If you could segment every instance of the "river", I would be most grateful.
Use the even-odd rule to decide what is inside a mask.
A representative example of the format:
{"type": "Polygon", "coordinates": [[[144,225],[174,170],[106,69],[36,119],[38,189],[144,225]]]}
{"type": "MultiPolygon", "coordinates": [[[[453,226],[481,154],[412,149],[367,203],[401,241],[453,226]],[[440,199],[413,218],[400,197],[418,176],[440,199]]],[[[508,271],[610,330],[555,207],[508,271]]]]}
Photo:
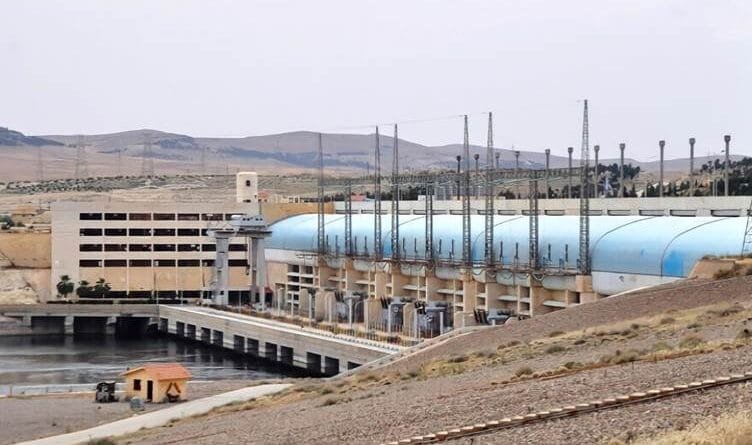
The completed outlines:
{"type": "Polygon", "coordinates": [[[53,385],[91,383],[108,380],[118,380],[119,374],[128,368],[151,362],[177,362],[189,369],[194,380],[215,380],[238,379],[252,380],[301,375],[302,371],[279,367],[259,359],[235,354],[229,351],[171,337],[148,337],[132,339],[118,338],[110,336],[11,336],[0,338],[0,395],[10,385],[53,385]]]}

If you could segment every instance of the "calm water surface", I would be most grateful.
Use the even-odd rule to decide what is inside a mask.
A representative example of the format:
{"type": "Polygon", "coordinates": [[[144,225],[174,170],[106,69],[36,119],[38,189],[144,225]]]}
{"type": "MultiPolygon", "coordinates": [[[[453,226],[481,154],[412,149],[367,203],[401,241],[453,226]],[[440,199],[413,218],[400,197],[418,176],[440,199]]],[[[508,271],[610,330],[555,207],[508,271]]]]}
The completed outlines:
{"type": "Polygon", "coordinates": [[[169,337],[152,337],[133,339],[123,339],[112,336],[91,337],[55,336],[16,336],[12,337],[0,337],[0,385],[34,385],[94,383],[105,380],[116,380],[119,374],[127,368],[150,362],[178,362],[187,367],[195,380],[252,379],[261,379],[299,375],[293,370],[276,367],[270,363],[234,354],[228,351],[169,337]]]}

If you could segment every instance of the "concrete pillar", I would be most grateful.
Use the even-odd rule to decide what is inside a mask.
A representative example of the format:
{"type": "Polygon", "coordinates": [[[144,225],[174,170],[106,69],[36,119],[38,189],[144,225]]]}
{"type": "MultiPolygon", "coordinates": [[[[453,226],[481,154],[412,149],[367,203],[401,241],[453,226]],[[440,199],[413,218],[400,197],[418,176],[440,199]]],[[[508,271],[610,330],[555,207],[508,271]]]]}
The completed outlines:
{"type": "Polygon", "coordinates": [[[75,330],[74,326],[75,324],[75,317],[73,316],[66,316],[64,320],[64,333],[65,335],[69,335],[74,334],[75,330]]]}
{"type": "Polygon", "coordinates": [[[22,318],[22,326],[27,327],[31,327],[32,325],[32,319],[31,315],[24,315],[22,318]]]}
{"type": "Polygon", "coordinates": [[[724,175],[724,196],[729,196],[729,180],[730,158],[730,143],[731,135],[724,135],[725,148],[725,152],[724,175]]]}
{"type": "Polygon", "coordinates": [[[690,157],[689,180],[689,196],[694,196],[695,189],[694,172],[694,149],[696,141],[694,137],[689,138],[690,152],[690,157]]]}
{"type": "Polygon", "coordinates": [[[658,185],[659,197],[663,197],[663,191],[664,169],[664,155],[665,141],[660,139],[659,144],[660,155],[659,168],[659,183],[658,185]]]}
{"type": "Polygon", "coordinates": [[[618,197],[623,198],[624,196],[624,190],[625,186],[624,181],[624,161],[625,143],[619,143],[620,154],[619,175],[620,176],[619,185],[619,190],[618,197]]]}
{"type": "Polygon", "coordinates": [[[110,316],[112,317],[108,317],[106,321],[105,332],[108,335],[113,335],[116,333],[117,321],[117,317],[115,316],[110,316]]]}

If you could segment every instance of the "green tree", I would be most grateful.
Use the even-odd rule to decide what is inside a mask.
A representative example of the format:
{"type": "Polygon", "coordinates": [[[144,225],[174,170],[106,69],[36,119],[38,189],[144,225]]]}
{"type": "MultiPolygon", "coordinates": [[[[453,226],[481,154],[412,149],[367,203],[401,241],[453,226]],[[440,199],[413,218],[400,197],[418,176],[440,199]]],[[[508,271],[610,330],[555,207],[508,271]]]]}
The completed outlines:
{"type": "Polygon", "coordinates": [[[68,275],[62,275],[59,282],[57,283],[56,288],[60,297],[66,299],[68,295],[74,291],[74,284],[68,275]]]}
{"type": "Polygon", "coordinates": [[[103,298],[111,289],[111,285],[103,278],[99,278],[95,284],[93,288],[94,293],[98,296],[103,298]]]}
{"type": "Polygon", "coordinates": [[[81,280],[79,283],[78,287],[76,289],[76,294],[79,298],[83,298],[88,296],[92,293],[92,288],[89,282],[85,280],[81,280]]]}

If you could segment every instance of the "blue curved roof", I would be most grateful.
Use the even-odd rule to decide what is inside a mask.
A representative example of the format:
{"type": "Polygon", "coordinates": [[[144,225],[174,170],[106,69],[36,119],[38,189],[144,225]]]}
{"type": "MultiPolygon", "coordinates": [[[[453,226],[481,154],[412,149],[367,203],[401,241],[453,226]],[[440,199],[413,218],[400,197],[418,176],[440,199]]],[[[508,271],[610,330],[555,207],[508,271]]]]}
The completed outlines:
{"type": "MultiPolygon", "coordinates": [[[[706,255],[737,255],[741,247],[746,225],[746,218],[697,217],[604,216],[592,216],[590,220],[591,229],[590,250],[593,271],[600,272],[627,273],[673,277],[686,277],[697,260],[706,255]]],[[[539,257],[542,262],[555,266],[576,267],[579,255],[579,218],[575,216],[539,216],[539,257]]],[[[505,265],[528,263],[529,220],[527,216],[499,216],[494,217],[494,256],[505,265]]],[[[288,218],[271,225],[272,235],[267,244],[267,248],[302,251],[315,251],[317,242],[317,214],[308,214],[288,218]]],[[[462,215],[435,215],[433,219],[435,256],[443,260],[460,259],[462,254],[462,215]]],[[[425,258],[425,217],[417,215],[400,215],[400,232],[402,256],[406,258],[425,258]]],[[[359,254],[373,253],[373,237],[374,215],[357,214],[352,216],[352,231],[355,252],[359,254]]],[[[329,252],[344,252],[344,215],[325,215],[325,230],[329,252]]],[[[472,259],[481,262],[485,257],[485,244],[484,215],[471,215],[472,259]]],[[[383,253],[386,258],[392,254],[391,235],[391,215],[381,215],[383,253]]]]}

